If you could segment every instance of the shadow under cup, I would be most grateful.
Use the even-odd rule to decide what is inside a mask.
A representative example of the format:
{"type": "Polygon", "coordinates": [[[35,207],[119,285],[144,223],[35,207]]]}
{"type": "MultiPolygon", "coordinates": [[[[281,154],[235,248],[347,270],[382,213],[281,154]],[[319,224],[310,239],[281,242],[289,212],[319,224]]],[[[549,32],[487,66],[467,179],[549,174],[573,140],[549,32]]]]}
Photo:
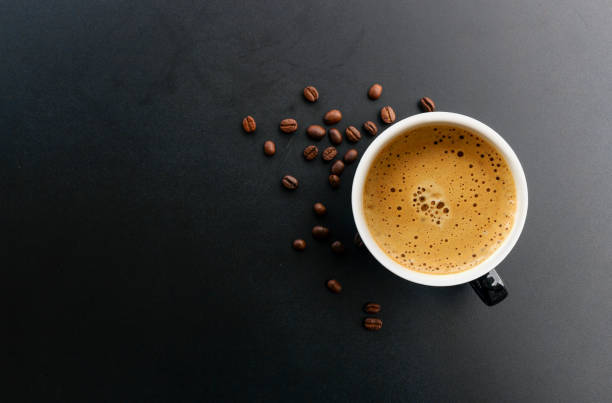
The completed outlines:
{"type": "Polygon", "coordinates": [[[496,132],[485,124],[467,116],[446,112],[430,112],[409,117],[397,122],[389,127],[372,142],[361,158],[354,177],[352,189],[352,209],[357,229],[365,245],[375,258],[386,268],[400,277],[416,283],[432,286],[452,286],[469,282],[489,306],[500,301],[508,294],[494,269],[508,254],[517,242],[524,225],[527,213],[528,195],[525,175],[517,156],[505,140],[496,132]],[[382,250],[372,236],[366,222],[363,205],[363,194],[368,172],[379,153],[399,136],[408,131],[420,127],[432,125],[445,125],[469,131],[488,141],[504,158],[507,163],[514,180],[516,189],[516,209],[513,225],[509,233],[498,248],[481,263],[467,270],[445,274],[430,274],[409,269],[395,261],[382,250]]]}

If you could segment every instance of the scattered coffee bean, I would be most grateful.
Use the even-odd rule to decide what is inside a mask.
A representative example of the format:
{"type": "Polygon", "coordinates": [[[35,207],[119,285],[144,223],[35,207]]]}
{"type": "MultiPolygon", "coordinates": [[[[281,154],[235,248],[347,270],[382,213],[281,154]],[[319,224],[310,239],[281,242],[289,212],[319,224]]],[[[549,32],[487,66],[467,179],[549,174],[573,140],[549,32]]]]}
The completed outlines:
{"type": "Polygon", "coordinates": [[[380,114],[381,119],[384,123],[389,124],[393,123],[396,119],[396,115],[393,109],[389,106],[386,106],[381,109],[380,114]]]}
{"type": "Polygon", "coordinates": [[[344,252],[344,248],[343,244],[339,241],[335,241],[331,243],[331,248],[334,253],[340,254],[344,252]]]}
{"type": "Polygon", "coordinates": [[[382,92],[382,88],[383,89],[381,85],[376,83],[371,86],[368,91],[368,97],[373,100],[377,99],[381,96],[382,92]]]}
{"type": "Polygon", "coordinates": [[[302,239],[297,239],[293,241],[293,247],[295,250],[302,251],[306,248],[306,242],[302,239]]]}
{"type": "Polygon", "coordinates": [[[245,132],[250,133],[254,132],[256,129],[256,123],[253,117],[251,116],[247,116],[243,119],[242,124],[243,128],[245,132]]]}
{"type": "Polygon", "coordinates": [[[358,151],[355,149],[350,149],[345,153],[344,157],[344,161],[346,164],[350,164],[354,162],[357,159],[358,155],[358,151]]]}
{"type": "Polygon", "coordinates": [[[354,237],[354,244],[358,247],[362,248],[365,246],[358,232],[357,232],[354,237]]]}
{"type": "Polygon", "coordinates": [[[364,327],[369,330],[376,331],[381,329],[383,324],[381,319],[375,318],[365,318],[364,323],[364,327]]]}
{"type": "Polygon", "coordinates": [[[322,159],[325,161],[330,161],[334,158],[336,157],[337,153],[338,153],[336,148],[332,146],[330,146],[325,149],[322,154],[322,159]]]}
{"type": "Polygon", "coordinates": [[[340,178],[338,175],[332,174],[331,174],[328,179],[329,179],[329,182],[332,188],[338,188],[340,185],[340,178]]]}
{"type": "Polygon", "coordinates": [[[298,186],[298,180],[294,177],[290,175],[286,175],[282,178],[281,182],[283,186],[287,189],[291,190],[295,190],[298,186]]]}
{"type": "Polygon", "coordinates": [[[367,133],[372,136],[376,136],[376,135],[378,131],[377,125],[373,122],[371,121],[367,121],[363,124],[363,128],[366,132],[367,133]]]}
{"type": "Polygon", "coordinates": [[[378,304],[373,302],[369,302],[365,304],[364,308],[363,308],[365,312],[371,314],[375,314],[380,312],[381,308],[380,304],[378,304]]]}
{"type": "Polygon", "coordinates": [[[270,156],[274,155],[276,151],[275,147],[275,143],[272,141],[269,140],[264,143],[264,151],[265,155],[270,156]]]}
{"type": "Polygon", "coordinates": [[[329,134],[330,142],[333,144],[338,145],[342,143],[343,138],[341,133],[338,129],[334,128],[330,128],[332,129],[329,129],[329,134]]]}
{"type": "Polygon", "coordinates": [[[433,100],[427,97],[424,97],[420,99],[419,104],[421,108],[424,112],[431,112],[435,111],[435,104],[433,100]]]}
{"type": "Polygon", "coordinates": [[[283,119],[280,123],[280,130],[284,132],[285,133],[291,133],[295,132],[298,128],[298,124],[296,120],[295,119],[287,118],[288,119],[283,119]]]}
{"type": "Polygon", "coordinates": [[[318,148],[314,145],[310,145],[306,147],[303,152],[304,158],[307,160],[313,160],[318,154],[318,148]]]}
{"type": "Polygon", "coordinates": [[[325,215],[327,211],[326,207],[322,204],[322,203],[318,202],[313,205],[313,209],[314,209],[316,215],[321,216],[325,215]]]}
{"type": "Polygon", "coordinates": [[[324,115],[324,120],[325,124],[330,125],[332,125],[338,123],[342,118],[342,114],[340,110],[336,109],[333,109],[329,111],[324,115]]]}
{"type": "Polygon", "coordinates": [[[361,138],[361,134],[359,130],[355,127],[353,126],[349,126],[345,131],[345,133],[347,140],[354,143],[359,141],[361,138]]]}
{"type": "Polygon", "coordinates": [[[317,101],[319,97],[319,94],[316,88],[312,86],[308,86],[304,88],[303,93],[304,96],[306,100],[313,103],[317,101]]]}
{"type": "Polygon", "coordinates": [[[308,136],[313,139],[316,140],[321,140],[324,136],[325,138],[326,130],[323,126],[318,125],[310,125],[307,129],[306,131],[308,136]]]}
{"type": "Polygon", "coordinates": [[[329,279],[326,284],[329,290],[334,293],[339,293],[342,291],[342,287],[338,281],[334,279],[329,279]]]}
{"type": "Polygon", "coordinates": [[[312,236],[316,239],[325,239],[330,236],[329,235],[330,232],[328,228],[323,226],[318,225],[313,227],[312,232],[312,236]]]}
{"type": "Polygon", "coordinates": [[[335,175],[341,175],[344,170],[345,166],[345,164],[341,161],[343,160],[337,160],[332,164],[331,169],[331,173],[335,175]]]}

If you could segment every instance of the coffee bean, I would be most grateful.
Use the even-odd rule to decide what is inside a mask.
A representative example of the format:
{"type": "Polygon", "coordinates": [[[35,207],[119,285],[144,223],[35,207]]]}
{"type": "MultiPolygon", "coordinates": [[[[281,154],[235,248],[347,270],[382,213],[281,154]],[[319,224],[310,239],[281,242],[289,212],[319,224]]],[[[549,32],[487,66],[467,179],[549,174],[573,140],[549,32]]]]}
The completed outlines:
{"type": "Polygon", "coordinates": [[[345,164],[341,161],[343,160],[337,160],[332,164],[331,169],[331,173],[335,175],[341,175],[344,170],[345,166],[345,164]]]}
{"type": "Polygon", "coordinates": [[[330,142],[333,144],[338,145],[342,143],[343,138],[341,133],[338,129],[334,128],[330,128],[332,129],[329,129],[329,134],[330,142]]]}
{"type": "Polygon", "coordinates": [[[421,108],[424,112],[431,112],[435,111],[435,104],[433,100],[427,97],[424,97],[420,99],[419,104],[421,108]]]}
{"type": "Polygon", "coordinates": [[[332,188],[338,188],[340,185],[340,178],[338,175],[332,174],[331,174],[328,179],[330,184],[332,188]]]}
{"type": "Polygon", "coordinates": [[[313,227],[312,232],[312,236],[316,239],[323,240],[321,239],[325,239],[330,236],[329,235],[330,232],[328,228],[323,226],[318,225],[313,227]]]}
{"type": "Polygon", "coordinates": [[[336,148],[332,146],[330,146],[325,149],[322,154],[322,159],[325,161],[330,161],[334,158],[336,157],[337,153],[338,153],[336,148]]]}
{"type": "Polygon", "coordinates": [[[334,253],[340,254],[344,252],[344,248],[343,244],[339,241],[335,241],[331,243],[331,248],[334,253]]]}
{"type": "Polygon", "coordinates": [[[365,319],[363,324],[366,329],[374,331],[380,330],[382,327],[382,320],[377,318],[365,318],[365,319]]]}
{"type": "Polygon", "coordinates": [[[358,155],[358,151],[355,149],[349,149],[345,154],[343,159],[346,164],[350,164],[354,162],[357,159],[358,155]]]}
{"type": "Polygon", "coordinates": [[[298,180],[294,177],[290,175],[285,175],[282,179],[281,184],[287,189],[291,190],[295,190],[298,186],[298,180]]]}
{"type": "Polygon", "coordinates": [[[296,120],[295,119],[287,118],[288,119],[283,119],[280,123],[280,130],[284,132],[285,133],[291,133],[295,132],[298,128],[298,124],[296,120]]]}
{"type": "Polygon", "coordinates": [[[297,239],[293,241],[293,247],[295,250],[302,251],[306,248],[306,242],[302,239],[297,239]]]}
{"type": "Polygon", "coordinates": [[[242,122],[242,126],[245,132],[250,133],[254,132],[256,129],[256,123],[253,117],[251,116],[246,116],[243,120],[242,122]]]}
{"type": "Polygon", "coordinates": [[[303,93],[304,96],[306,100],[313,103],[317,101],[319,97],[319,94],[316,88],[312,86],[308,86],[304,88],[303,93]]]}
{"type": "Polygon", "coordinates": [[[276,150],[275,145],[276,144],[272,141],[269,140],[264,143],[264,152],[267,156],[271,156],[275,154],[276,150]]]}
{"type": "Polygon", "coordinates": [[[381,308],[380,304],[378,304],[373,302],[369,302],[365,304],[364,308],[363,308],[365,312],[371,314],[375,314],[380,312],[381,308]]]}
{"type": "Polygon", "coordinates": [[[361,134],[359,130],[355,127],[353,126],[349,126],[345,131],[345,133],[347,140],[354,143],[359,141],[361,138],[361,134]]]}
{"type": "Polygon", "coordinates": [[[319,125],[309,125],[306,131],[308,136],[313,139],[316,140],[320,140],[324,137],[325,137],[326,132],[325,128],[319,125]]]}
{"type": "Polygon", "coordinates": [[[316,215],[321,216],[325,215],[327,211],[326,207],[322,204],[322,203],[318,202],[313,205],[313,209],[314,209],[316,215]]]}
{"type": "Polygon", "coordinates": [[[373,84],[369,89],[368,93],[368,97],[373,100],[377,99],[381,96],[383,87],[379,84],[373,84]]]}
{"type": "Polygon", "coordinates": [[[314,145],[310,145],[306,147],[303,152],[304,158],[307,160],[313,160],[318,154],[318,148],[314,145]]]}
{"type": "Polygon", "coordinates": [[[384,123],[389,124],[393,123],[396,119],[396,115],[393,109],[389,106],[386,106],[381,109],[380,114],[381,119],[384,123]]]}
{"type": "Polygon", "coordinates": [[[337,109],[333,109],[329,111],[324,115],[324,120],[325,124],[330,125],[332,125],[338,123],[342,118],[342,113],[337,109]]]}
{"type": "Polygon", "coordinates": [[[329,279],[326,284],[329,290],[334,293],[339,293],[342,291],[342,287],[338,281],[334,279],[329,279]]]}
{"type": "Polygon", "coordinates": [[[377,125],[373,122],[371,121],[367,121],[363,124],[363,128],[366,132],[367,133],[372,136],[376,136],[376,135],[378,131],[377,125]]]}
{"type": "Polygon", "coordinates": [[[358,247],[362,248],[365,246],[358,232],[357,232],[354,237],[354,244],[358,247]]]}

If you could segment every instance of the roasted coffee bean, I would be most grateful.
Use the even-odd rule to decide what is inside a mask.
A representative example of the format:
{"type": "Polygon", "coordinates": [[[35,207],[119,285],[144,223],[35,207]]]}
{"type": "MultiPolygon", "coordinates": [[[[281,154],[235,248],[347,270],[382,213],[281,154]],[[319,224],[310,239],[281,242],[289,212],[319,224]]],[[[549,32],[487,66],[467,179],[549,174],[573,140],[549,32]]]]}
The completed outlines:
{"type": "Polygon", "coordinates": [[[361,238],[358,232],[357,232],[354,237],[354,244],[358,247],[362,248],[365,246],[362,239],[361,238]]]}
{"type": "Polygon", "coordinates": [[[365,132],[372,136],[376,136],[376,135],[378,131],[377,125],[373,122],[371,121],[367,121],[363,124],[363,128],[365,132]]]}
{"type": "Polygon", "coordinates": [[[256,129],[256,123],[253,117],[251,116],[246,116],[243,120],[242,122],[242,126],[245,132],[250,133],[254,132],[256,129]]]}
{"type": "Polygon", "coordinates": [[[316,215],[321,216],[325,215],[327,211],[326,207],[322,204],[322,203],[318,202],[313,205],[313,209],[314,209],[316,215]]]}
{"type": "Polygon", "coordinates": [[[334,253],[340,254],[344,252],[344,248],[343,244],[339,241],[335,241],[331,243],[331,248],[334,253]]]}
{"type": "Polygon", "coordinates": [[[314,145],[310,145],[306,147],[303,152],[304,158],[307,160],[313,160],[318,154],[318,148],[314,145]]]}
{"type": "Polygon", "coordinates": [[[333,109],[329,111],[324,115],[324,120],[325,124],[330,125],[332,125],[338,123],[342,118],[342,114],[340,110],[336,109],[333,109]]]}
{"type": "Polygon", "coordinates": [[[338,153],[336,148],[332,146],[330,146],[325,149],[322,154],[322,159],[325,161],[330,161],[334,158],[336,157],[337,153],[338,153]]]}
{"type": "Polygon", "coordinates": [[[342,287],[338,281],[334,279],[329,279],[326,284],[328,289],[332,292],[335,293],[339,293],[342,291],[342,287]]]}
{"type": "Polygon", "coordinates": [[[338,129],[334,128],[330,128],[332,129],[329,129],[329,134],[330,142],[333,144],[338,145],[342,143],[343,138],[341,133],[338,129]]]}
{"type": "Polygon", "coordinates": [[[281,182],[283,186],[287,189],[291,190],[295,190],[298,186],[298,180],[294,177],[290,175],[286,175],[282,178],[281,182]]]}
{"type": "Polygon", "coordinates": [[[368,97],[373,100],[377,99],[381,96],[383,87],[379,84],[374,84],[369,88],[368,93],[368,97]]]}
{"type": "Polygon", "coordinates": [[[330,232],[328,228],[323,226],[318,225],[313,227],[312,232],[312,236],[316,239],[325,239],[329,237],[330,232]]]}
{"type": "Polygon", "coordinates": [[[308,136],[313,139],[316,140],[321,140],[324,136],[325,138],[326,130],[323,126],[318,125],[310,125],[307,129],[306,131],[308,136]]]}
{"type": "Polygon", "coordinates": [[[306,242],[302,239],[297,239],[293,241],[293,248],[299,251],[303,251],[306,247],[306,242]]]}
{"type": "Polygon", "coordinates": [[[375,318],[365,318],[364,322],[363,324],[365,328],[369,330],[376,331],[381,329],[383,323],[381,319],[375,318]]]}
{"type": "Polygon", "coordinates": [[[381,308],[380,304],[378,304],[373,302],[369,302],[365,304],[364,308],[363,308],[365,312],[371,314],[375,314],[380,312],[381,308]]]}
{"type": "Polygon", "coordinates": [[[312,86],[308,86],[304,88],[303,93],[304,96],[306,100],[313,103],[317,101],[319,97],[319,94],[316,88],[312,86]]]}
{"type": "Polygon", "coordinates": [[[396,115],[393,109],[389,106],[386,106],[381,109],[380,114],[381,119],[384,123],[389,124],[393,123],[396,119],[396,115]]]}
{"type": "Polygon", "coordinates": [[[347,140],[354,143],[359,141],[361,138],[361,134],[359,130],[355,127],[353,126],[349,126],[345,131],[345,133],[347,140]]]}
{"type": "Polygon", "coordinates": [[[431,112],[435,111],[435,104],[433,100],[427,97],[424,97],[420,99],[419,104],[421,108],[424,112],[431,112]]]}
{"type": "Polygon", "coordinates": [[[272,141],[269,140],[264,143],[264,152],[267,156],[271,156],[275,154],[276,150],[275,145],[276,144],[272,141]]]}
{"type": "Polygon", "coordinates": [[[298,128],[298,124],[296,120],[291,118],[286,118],[288,119],[283,119],[280,123],[280,130],[284,132],[285,133],[291,133],[295,132],[298,128]]]}
{"type": "Polygon", "coordinates": [[[349,149],[345,154],[343,159],[346,164],[350,164],[354,162],[357,159],[358,155],[358,151],[355,149],[349,149]]]}
{"type": "Polygon", "coordinates": [[[330,174],[328,179],[330,184],[332,188],[338,188],[340,185],[340,178],[338,175],[332,174],[330,174]]]}
{"type": "Polygon", "coordinates": [[[332,164],[331,169],[331,173],[335,175],[341,175],[344,170],[345,166],[345,164],[341,161],[343,160],[337,160],[332,164]]]}

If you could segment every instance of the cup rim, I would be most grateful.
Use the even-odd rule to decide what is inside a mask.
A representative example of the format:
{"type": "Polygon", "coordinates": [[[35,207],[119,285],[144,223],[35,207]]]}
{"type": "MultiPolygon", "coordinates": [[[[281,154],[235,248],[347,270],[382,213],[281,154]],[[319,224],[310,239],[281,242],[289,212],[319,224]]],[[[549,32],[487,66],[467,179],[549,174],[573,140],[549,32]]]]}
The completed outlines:
{"type": "Polygon", "coordinates": [[[395,123],[387,128],[369,145],[359,162],[353,179],[351,201],[354,220],[361,238],[369,251],[385,268],[400,277],[419,284],[431,286],[451,286],[470,282],[494,269],[510,252],[515,245],[523,229],[527,214],[528,200],[528,192],[525,174],[518,158],[508,143],[494,130],[476,119],[460,114],[448,112],[429,112],[411,116],[395,123]],[[378,245],[372,236],[366,222],[363,207],[363,191],[367,174],[375,158],[384,147],[405,131],[422,126],[428,126],[433,124],[444,124],[466,129],[475,133],[491,142],[507,161],[515,182],[517,198],[517,207],[512,230],[495,252],[477,266],[458,273],[446,274],[429,274],[408,269],[390,258],[378,245]]]}

